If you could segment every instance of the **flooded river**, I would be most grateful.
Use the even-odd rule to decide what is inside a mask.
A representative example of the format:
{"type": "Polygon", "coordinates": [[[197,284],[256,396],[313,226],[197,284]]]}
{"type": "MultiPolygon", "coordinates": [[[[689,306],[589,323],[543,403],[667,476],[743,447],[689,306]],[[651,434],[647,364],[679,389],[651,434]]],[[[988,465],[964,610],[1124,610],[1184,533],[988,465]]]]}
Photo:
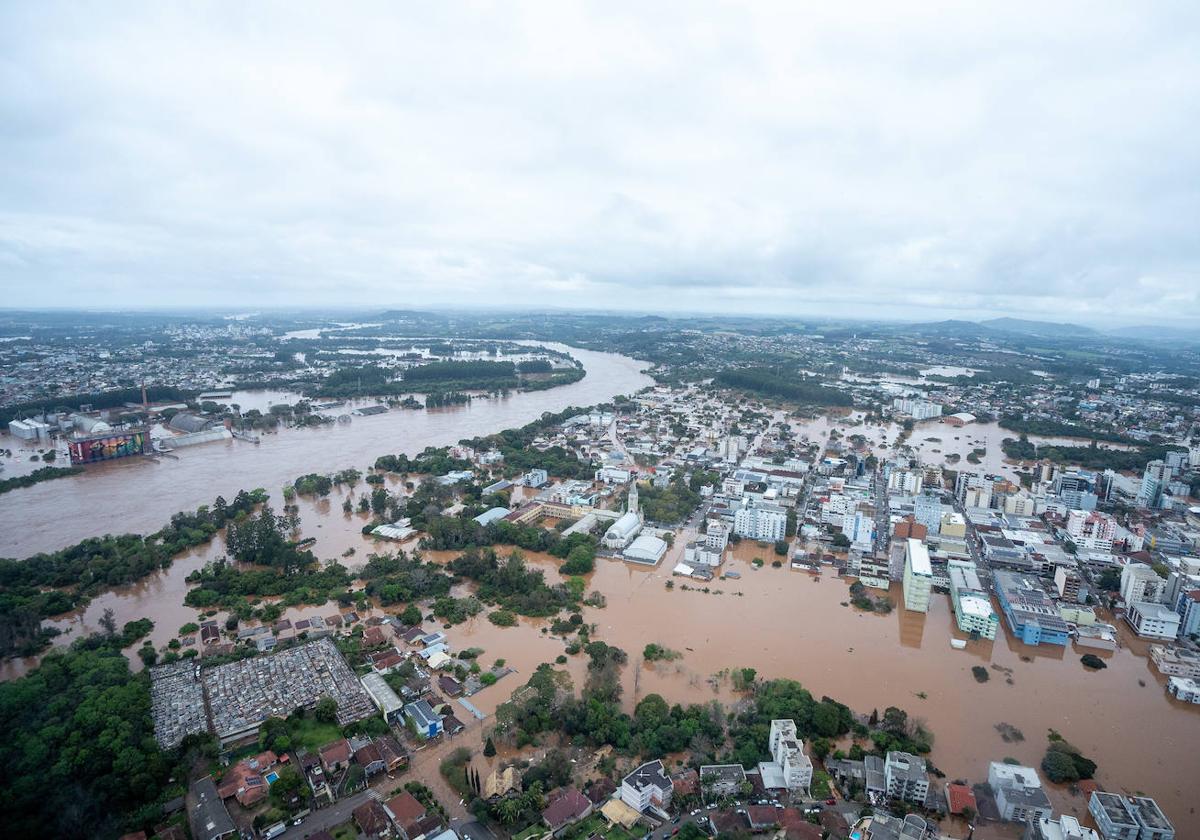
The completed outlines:
{"type": "MultiPolygon", "coordinates": [[[[672,702],[737,701],[726,674],[730,668],[754,667],[761,677],[798,679],[816,696],[829,695],[864,713],[894,705],[925,721],[936,737],[931,761],[950,778],[985,779],[988,762],[1009,757],[1037,767],[1045,748],[1047,729],[1054,728],[1099,764],[1097,779],[1108,790],[1144,791],[1157,799],[1184,838],[1200,836],[1194,789],[1200,774],[1200,708],[1172,701],[1146,655],[1146,644],[1121,628],[1121,649],[1101,654],[1109,668],[1091,673],[1078,661],[1083,649],[1023,646],[1007,638],[970,642],[962,652],[949,646],[958,637],[947,596],[934,596],[928,616],[897,609],[888,615],[864,614],[849,606],[848,584],[827,572],[822,576],[771,566],[772,549],[743,541],[725,568],[742,576],[707,585],[675,577],[673,590],[664,585],[688,535],[684,533],[657,569],[601,560],[587,585],[607,596],[607,607],[585,609],[585,619],[597,626],[596,637],[628,651],[623,700],[630,712],[638,699],[656,691],[672,702]],[[642,664],[640,651],[652,641],[683,653],[677,662],[642,664]],[[995,727],[1003,722],[1022,731],[1024,741],[1005,742],[995,727]],[[980,685],[970,674],[972,665],[987,667],[992,679],[980,685]],[[756,555],[767,562],[760,570],[750,563],[756,555]]],[[[55,481],[0,497],[8,527],[0,537],[0,553],[18,556],[58,547],[95,532],[153,530],[175,510],[191,508],[243,487],[277,488],[300,473],[369,465],[379,454],[419,449],[527,422],[545,411],[598,402],[647,384],[636,362],[616,356],[571,351],[587,365],[590,375],[573,386],[434,412],[395,412],[328,429],[289,431],[265,439],[259,447],[236,442],[182,451],[178,461],[116,463],[75,479],[55,481]]],[[[69,632],[60,643],[94,630],[105,608],[113,608],[118,624],[145,616],[157,622],[152,641],[161,647],[198,613],[182,606],[186,574],[224,552],[220,540],[179,558],[169,570],[97,597],[86,610],[55,623],[69,632]]],[[[547,621],[524,619],[514,628],[496,628],[482,615],[447,631],[455,648],[482,647],[485,665],[501,657],[518,672],[471,698],[475,705],[489,715],[537,666],[563,653],[563,641],[549,636],[547,621]]],[[[314,538],[318,556],[357,565],[372,551],[392,548],[361,536],[362,517],[341,513],[346,489],[336,489],[327,500],[301,500],[302,534],[314,538]]],[[[983,440],[990,456],[978,469],[1012,474],[998,456],[999,439],[1010,434],[991,424],[961,428],[922,423],[909,441],[963,454],[983,440]]],[[[1087,802],[1061,788],[1051,787],[1056,811],[1082,815],[1087,802]]],[[[897,427],[842,427],[839,432],[895,442],[897,427]]],[[[828,420],[797,425],[812,441],[828,437],[828,420]]],[[[287,616],[332,615],[335,604],[289,610],[287,616]]],[[[557,581],[556,560],[532,555],[529,561],[557,581]]],[[[0,676],[10,679],[34,664],[31,660],[6,663],[0,676]]],[[[586,673],[583,656],[565,664],[579,687],[586,673]]],[[[429,558],[443,562],[454,555],[437,551],[429,558]]]]}
{"type": "Polygon", "coordinates": [[[150,533],[164,525],[173,513],[211,503],[218,494],[231,499],[240,489],[267,488],[278,499],[279,488],[307,472],[325,473],[348,467],[367,468],[383,453],[415,453],[430,445],[439,446],[525,424],[548,412],[609,401],[615,395],[632,393],[652,383],[641,362],[620,355],[547,345],[571,354],[583,364],[588,374],[576,383],[543,391],[521,392],[494,399],[477,399],[468,404],[428,410],[394,410],[382,415],[354,418],[351,424],[288,430],[262,437],[259,446],[235,439],[178,450],[173,458],[133,459],[89,466],[85,474],[46,482],[0,496],[0,509],[7,527],[0,529],[0,556],[20,558],[72,544],[86,537],[106,533],[150,533]]]}

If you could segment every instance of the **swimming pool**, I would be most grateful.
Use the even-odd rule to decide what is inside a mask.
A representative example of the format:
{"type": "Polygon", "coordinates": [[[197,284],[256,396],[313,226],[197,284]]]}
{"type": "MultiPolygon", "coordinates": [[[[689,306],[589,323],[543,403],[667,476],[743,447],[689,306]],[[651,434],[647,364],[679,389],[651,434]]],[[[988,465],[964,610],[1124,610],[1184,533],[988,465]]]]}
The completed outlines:
{"type": "Polygon", "coordinates": [[[264,776],[268,784],[272,784],[278,780],[279,776],[277,772],[272,771],[264,776]]]}

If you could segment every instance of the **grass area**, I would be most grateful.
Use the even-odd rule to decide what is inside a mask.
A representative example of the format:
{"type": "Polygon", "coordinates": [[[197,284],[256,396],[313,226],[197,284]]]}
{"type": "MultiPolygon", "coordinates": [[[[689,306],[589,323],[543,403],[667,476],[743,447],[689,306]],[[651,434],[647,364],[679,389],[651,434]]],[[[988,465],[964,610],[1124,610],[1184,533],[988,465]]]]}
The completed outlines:
{"type": "Polygon", "coordinates": [[[830,775],[822,771],[816,771],[811,786],[811,795],[817,799],[824,799],[830,797],[830,775]]]}
{"type": "Polygon", "coordinates": [[[357,840],[358,833],[352,821],[348,821],[333,828],[330,832],[335,840],[357,840]]]}
{"type": "Polygon", "coordinates": [[[529,838],[540,837],[548,833],[548,829],[544,825],[538,824],[534,824],[517,834],[512,836],[512,840],[531,840],[529,838]]]}
{"type": "MultiPolygon", "coordinates": [[[[603,837],[607,840],[635,840],[635,836],[618,825],[614,825],[610,828],[602,816],[598,813],[594,813],[585,820],[571,827],[563,836],[563,840],[582,840],[595,834],[603,837]]],[[[519,835],[512,840],[518,840],[523,836],[519,835]]]]}
{"type": "Polygon", "coordinates": [[[292,721],[289,728],[293,748],[304,748],[310,751],[314,751],[325,745],[342,737],[341,728],[334,723],[324,723],[311,718],[292,721]]]}

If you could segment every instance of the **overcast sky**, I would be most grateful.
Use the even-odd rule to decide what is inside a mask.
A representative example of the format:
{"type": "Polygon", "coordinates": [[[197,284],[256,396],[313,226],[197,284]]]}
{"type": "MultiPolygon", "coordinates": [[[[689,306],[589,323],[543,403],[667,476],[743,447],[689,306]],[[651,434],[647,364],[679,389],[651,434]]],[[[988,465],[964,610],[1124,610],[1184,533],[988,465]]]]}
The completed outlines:
{"type": "Polygon", "coordinates": [[[1200,2],[1101,2],[893,3],[678,4],[624,3],[159,3],[0,3],[0,282],[5,306],[533,305],[908,317],[1022,316],[1088,322],[1200,322],[1200,2]]]}

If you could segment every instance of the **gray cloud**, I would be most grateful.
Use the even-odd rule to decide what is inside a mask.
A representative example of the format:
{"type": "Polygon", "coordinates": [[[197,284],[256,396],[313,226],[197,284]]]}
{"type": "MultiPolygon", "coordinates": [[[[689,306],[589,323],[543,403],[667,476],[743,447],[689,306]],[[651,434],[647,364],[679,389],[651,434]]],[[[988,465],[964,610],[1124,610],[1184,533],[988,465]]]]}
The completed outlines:
{"type": "Polygon", "coordinates": [[[512,304],[909,317],[1021,313],[1083,320],[1200,321],[1200,108],[1200,8],[1193,3],[827,4],[817,7],[722,4],[325,4],[280,2],[236,5],[158,4],[107,6],[44,3],[0,6],[0,273],[8,306],[159,304],[406,304],[512,304]]]}

